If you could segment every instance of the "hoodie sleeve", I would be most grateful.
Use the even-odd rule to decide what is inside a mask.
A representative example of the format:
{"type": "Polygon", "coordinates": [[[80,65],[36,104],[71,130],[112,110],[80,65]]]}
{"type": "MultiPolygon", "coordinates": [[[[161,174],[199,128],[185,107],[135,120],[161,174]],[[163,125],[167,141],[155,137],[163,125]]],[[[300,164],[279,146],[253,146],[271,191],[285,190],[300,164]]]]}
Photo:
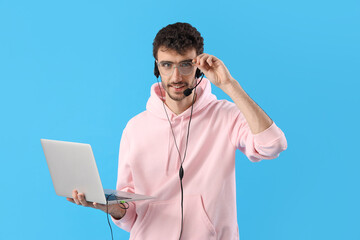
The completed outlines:
{"type": "MultiPolygon", "coordinates": [[[[124,191],[128,192],[135,193],[134,184],[128,156],[130,151],[130,145],[126,135],[126,129],[125,129],[121,138],[119,154],[118,173],[117,184],[116,189],[119,191],[124,191]]],[[[119,220],[112,218],[113,222],[119,227],[126,231],[130,232],[131,229],[137,217],[136,210],[136,206],[133,202],[129,202],[129,207],[126,212],[125,216],[119,220]]]]}
{"type": "Polygon", "coordinates": [[[232,111],[230,123],[231,121],[232,125],[230,128],[230,140],[235,147],[241,151],[247,156],[250,161],[256,162],[260,161],[264,159],[273,159],[279,156],[280,152],[284,151],[287,147],[287,141],[284,134],[278,126],[273,122],[271,126],[265,130],[261,132],[253,135],[245,118],[238,108],[234,105],[235,109],[232,111]]]}

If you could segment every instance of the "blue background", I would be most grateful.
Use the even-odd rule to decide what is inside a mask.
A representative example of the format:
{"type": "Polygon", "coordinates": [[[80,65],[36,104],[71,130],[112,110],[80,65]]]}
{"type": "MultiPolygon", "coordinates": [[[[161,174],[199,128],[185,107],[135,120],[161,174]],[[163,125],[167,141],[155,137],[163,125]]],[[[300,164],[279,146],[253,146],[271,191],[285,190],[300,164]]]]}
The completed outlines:
{"type": "MultiPolygon", "coordinates": [[[[150,94],[150,87],[156,80],[153,74],[152,42],[158,30],[167,25],[178,21],[189,22],[201,32],[205,40],[205,52],[219,57],[251,97],[260,105],[285,133],[289,148],[276,160],[251,163],[241,152],[237,152],[237,204],[240,239],[245,240],[275,239],[279,240],[328,239],[360,239],[359,220],[360,209],[358,140],[359,122],[360,11],[360,2],[355,0],[313,0],[291,1],[281,0],[197,1],[40,1],[0,0],[0,155],[1,163],[0,178],[1,190],[0,239],[111,239],[105,213],[72,204],[55,194],[39,138],[44,138],[91,143],[104,188],[115,188],[118,150],[122,131],[129,119],[143,110],[150,94]]],[[[115,239],[127,239],[129,234],[113,225],[115,239]]],[[[230,99],[219,89],[213,87],[214,93],[221,99],[230,99]]]]}

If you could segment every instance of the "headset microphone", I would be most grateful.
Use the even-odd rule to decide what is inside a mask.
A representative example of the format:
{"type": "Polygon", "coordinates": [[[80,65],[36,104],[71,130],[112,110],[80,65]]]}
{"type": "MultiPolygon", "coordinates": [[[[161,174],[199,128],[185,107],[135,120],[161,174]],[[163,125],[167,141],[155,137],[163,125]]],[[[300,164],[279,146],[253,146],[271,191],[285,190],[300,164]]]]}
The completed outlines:
{"type": "Polygon", "coordinates": [[[201,82],[204,76],[204,74],[202,74],[201,77],[200,81],[192,88],[188,88],[182,93],[186,96],[188,96],[192,93],[193,89],[195,89],[201,82]]]}

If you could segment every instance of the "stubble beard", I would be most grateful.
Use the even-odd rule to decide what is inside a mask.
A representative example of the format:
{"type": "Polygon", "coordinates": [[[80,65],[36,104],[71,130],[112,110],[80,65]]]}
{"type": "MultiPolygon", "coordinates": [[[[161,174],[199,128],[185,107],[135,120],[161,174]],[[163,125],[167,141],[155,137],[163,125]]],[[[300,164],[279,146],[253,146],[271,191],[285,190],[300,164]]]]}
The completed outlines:
{"type": "MultiPolygon", "coordinates": [[[[183,92],[178,93],[180,94],[174,94],[176,95],[171,94],[169,89],[170,89],[171,84],[169,84],[165,85],[163,81],[161,81],[162,86],[164,90],[165,90],[167,94],[172,100],[177,101],[181,101],[186,97],[183,93],[183,92]]],[[[184,84],[186,88],[185,89],[189,88],[189,84],[188,84],[185,82],[184,84]]],[[[194,80],[193,79],[194,83],[193,85],[195,86],[196,82],[195,78],[194,80]]]]}
{"type": "MultiPolygon", "coordinates": [[[[172,100],[177,101],[181,101],[186,97],[183,93],[183,92],[178,93],[180,94],[171,94],[169,88],[170,90],[170,85],[165,86],[165,85],[162,81],[163,90],[164,88],[167,94],[172,100]]],[[[185,83],[185,87],[188,88],[188,84],[185,83]]]]}

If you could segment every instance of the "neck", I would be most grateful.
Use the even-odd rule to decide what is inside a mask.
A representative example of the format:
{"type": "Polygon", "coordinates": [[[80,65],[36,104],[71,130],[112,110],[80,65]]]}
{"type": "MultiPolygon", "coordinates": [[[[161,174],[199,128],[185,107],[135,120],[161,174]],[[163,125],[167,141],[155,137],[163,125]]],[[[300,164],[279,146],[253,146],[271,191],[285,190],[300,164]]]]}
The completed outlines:
{"type": "MultiPolygon", "coordinates": [[[[172,99],[168,96],[166,94],[166,98],[165,103],[171,111],[178,115],[182,113],[190,107],[191,107],[195,93],[193,91],[190,95],[186,97],[182,100],[180,101],[176,101],[172,99]]],[[[195,99],[196,101],[196,97],[195,95],[195,99]]]]}

